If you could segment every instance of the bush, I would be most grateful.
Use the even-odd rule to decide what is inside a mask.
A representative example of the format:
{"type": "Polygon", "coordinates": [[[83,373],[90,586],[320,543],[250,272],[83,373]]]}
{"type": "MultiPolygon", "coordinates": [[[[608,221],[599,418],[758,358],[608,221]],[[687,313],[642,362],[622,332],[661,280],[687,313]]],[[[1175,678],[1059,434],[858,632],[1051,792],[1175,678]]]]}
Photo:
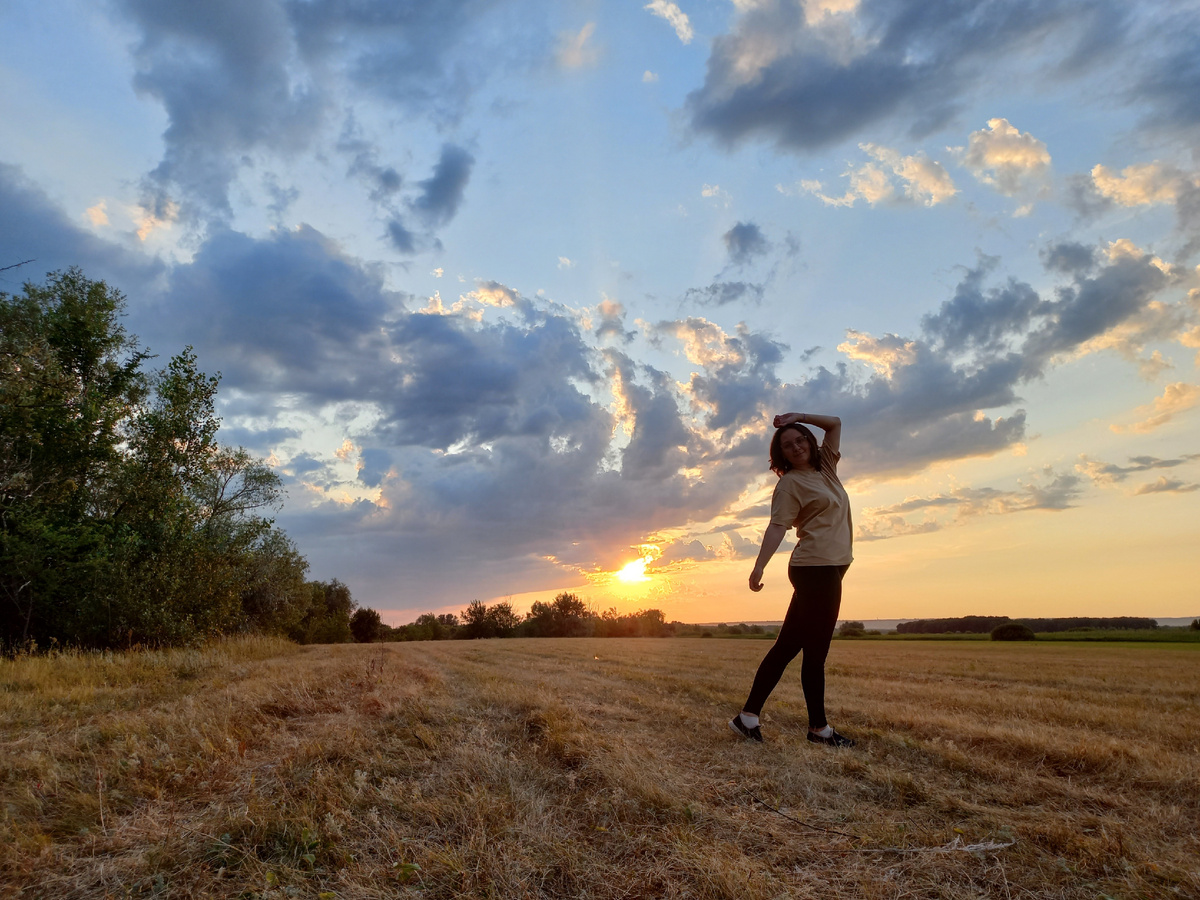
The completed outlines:
{"type": "Polygon", "coordinates": [[[1020,623],[1011,622],[999,626],[991,631],[991,639],[997,641],[1031,641],[1036,639],[1035,633],[1027,626],[1020,623]]]}
{"type": "Polygon", "coordinates": [[[844,637],[861,637],[865,635],[866,631],[864,623],[859,621],[845,621],[839,626],[838,631],[839,636],[844,637]]]}
{"type": "Polygon", "coordinates": [[[1200,618],[1199,618],[1192,621],[1190,625],[1190,629],[1194,631],[1200,631],[1200,618]]]}

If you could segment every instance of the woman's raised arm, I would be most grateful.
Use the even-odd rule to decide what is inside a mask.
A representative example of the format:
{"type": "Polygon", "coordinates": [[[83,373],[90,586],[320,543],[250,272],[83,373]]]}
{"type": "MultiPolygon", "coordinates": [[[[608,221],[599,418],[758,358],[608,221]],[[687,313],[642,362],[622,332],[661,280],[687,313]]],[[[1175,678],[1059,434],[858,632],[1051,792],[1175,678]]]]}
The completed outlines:
{"type": "Polygon", "coordinates": [[[816,426],[824,431],[823,446],[828,446],[830,450],[836,453],[840,451],[840,441],[841,419],[835,416],[821,415],[806,413],[787,413],[775,416],[773,424],[777,428],[796,423],[816,426]]]}

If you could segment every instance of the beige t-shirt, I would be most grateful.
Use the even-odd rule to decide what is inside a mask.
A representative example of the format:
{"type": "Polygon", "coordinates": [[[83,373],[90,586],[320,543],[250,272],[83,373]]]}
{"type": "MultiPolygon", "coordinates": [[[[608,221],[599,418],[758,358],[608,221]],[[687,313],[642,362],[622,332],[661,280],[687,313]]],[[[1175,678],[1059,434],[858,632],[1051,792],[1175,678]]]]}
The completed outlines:
{"type": "Polygon", "coordinates": [[[835,471],[841,454],[821,445],[822,472],[811,469],[789,471],[780,478],[774,490],[771,509],[771,524],[797,528],[797,543],[791,555],[790,566],[847,565],[852,562],[852,531],[850,506],[847,494],[835,471]]]}

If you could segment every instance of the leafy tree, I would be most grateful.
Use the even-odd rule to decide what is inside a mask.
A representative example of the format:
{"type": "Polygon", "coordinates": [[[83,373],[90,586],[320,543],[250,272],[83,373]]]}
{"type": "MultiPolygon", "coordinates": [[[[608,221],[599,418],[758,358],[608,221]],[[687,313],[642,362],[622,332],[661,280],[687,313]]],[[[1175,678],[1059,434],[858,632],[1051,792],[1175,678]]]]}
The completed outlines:
{"type": "Polygon", "coordinates": [[[177,643],[212,634],[250,628],[290,632],[310,615],[313,596],[302,580],[308,563],[260,511],[277,508],[281,495],[279,477],[245,451],[218,445],[215,403],[219,377],[202,373],[190,346],[154,374],[142,370],[150,356],[119,323],[125,299],[119,292],[75,269],[49,275],[44,285],[26,284],[21,295],[0,294],[0,645],[7,648],[50,639],[99,647],[128,642],[177,643]]]}
{"type": "Polygon", "coordinates": [[[310,581],[307,586],[310,592],[310,601],[307,613],[291,633],[293,639],[305,644],[322,643],[351,643],[350,617],[355,605],[348,587],[335,579],[329,582],[310,581]]]}
{"type": "Polygon", "coordinates": [[[382,639],[384,628],[380,615],[377,611],[367,608],[358,608],[350,618],[349,627],[355,641],[359,643],[366,643],[377,642],[382,639]]]}
{"type": "Polygon", "coordinates": [[[861,637],[865,635],[866,631],[864,623],[859,621],[845,621],[838,627],[838,634],[843,637],[861,637]]]}

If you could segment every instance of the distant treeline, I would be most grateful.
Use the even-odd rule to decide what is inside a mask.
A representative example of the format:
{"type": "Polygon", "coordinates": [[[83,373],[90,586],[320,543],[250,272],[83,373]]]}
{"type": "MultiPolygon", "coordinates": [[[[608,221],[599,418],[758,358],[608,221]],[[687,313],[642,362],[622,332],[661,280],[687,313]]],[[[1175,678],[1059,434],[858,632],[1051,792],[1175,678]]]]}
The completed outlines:
{"type": "Polygon", "coordinates": [[[1159,627],[1154,619],[1143,617],[1072,617],[1011,619],[1005,616],[966,616],[947,618],[923,619],[898,624],[896,630],[900,634],[929,634],[960,633],[979,634],[990,633],[999,626],[1010,623],[1023,624],[1035,632],[1050,633],[1077,630],[1147,630],[1159,627]]]}
{"type": "Polygon", "coordinates": [[[184,644],[215,635],[250,631],[279,633],[301,642],[348,642],[353,601],[344,583],[305,581],[308,563],[269,515],[281,502],[281,480],[262,460],[216,442],[220,420],[215,413],[218,378],[202,373],[189,346],[155,372],[144,367],[152,357],[120,324],[124,299],[120,293],[74,269],[49,275],[45,285],[26,284],[21,295],[0,294],[0,653],[58,644],[89,647],[184,644]]]}
{"type": "Polygon", "coordinates": [[[534,602],[526,616],[518,616],[506,600],[490,606],[475,600],[460,614],[423,614],[410,624],[394,627],[384,625],[376,611],[363,609],[355,613],[350,622],[356,641],[411,641],[519,637],[665,637],[674,635],[680,623],[667,623],[661,610],[651,609],[619,615],[614,608],[600,613],[589,609],[580,597],[563,591],[550,602],[534,602]]]}

